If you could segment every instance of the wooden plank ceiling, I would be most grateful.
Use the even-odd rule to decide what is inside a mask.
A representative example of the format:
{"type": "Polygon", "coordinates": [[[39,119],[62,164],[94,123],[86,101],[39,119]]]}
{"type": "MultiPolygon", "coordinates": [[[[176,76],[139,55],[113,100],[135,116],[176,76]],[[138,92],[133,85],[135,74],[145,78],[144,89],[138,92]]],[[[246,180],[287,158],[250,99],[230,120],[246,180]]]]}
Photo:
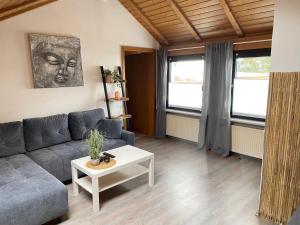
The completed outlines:
{"type": "Polygon", "coordinates": [[[11,17],[19,14],[33,9],[44,5],[53,2],[57,0],[0,0],[0,21],[11,17]]]}
{"type": "Polygon", "coordinates": [[[271,34],[273,29],[274,7],[274,0],[119,0],[124,6],[152,35],[159,43],[167,45],[190,42],[204,42],[211,39],[225,38],[232,37],[232,38],[252,36],[262,34],[271,34]]]}

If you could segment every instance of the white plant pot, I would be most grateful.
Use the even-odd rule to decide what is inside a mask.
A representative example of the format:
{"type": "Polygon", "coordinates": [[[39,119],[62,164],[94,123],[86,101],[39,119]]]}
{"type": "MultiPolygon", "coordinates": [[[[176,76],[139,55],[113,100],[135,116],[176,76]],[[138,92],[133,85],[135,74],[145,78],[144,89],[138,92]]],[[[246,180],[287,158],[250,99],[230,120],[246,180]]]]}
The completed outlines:
{"type": "Polygon", "coordinates": [[[99,159],[91,159],[91,164],[95,166],[98,165],[99,165],[99,159]]]}

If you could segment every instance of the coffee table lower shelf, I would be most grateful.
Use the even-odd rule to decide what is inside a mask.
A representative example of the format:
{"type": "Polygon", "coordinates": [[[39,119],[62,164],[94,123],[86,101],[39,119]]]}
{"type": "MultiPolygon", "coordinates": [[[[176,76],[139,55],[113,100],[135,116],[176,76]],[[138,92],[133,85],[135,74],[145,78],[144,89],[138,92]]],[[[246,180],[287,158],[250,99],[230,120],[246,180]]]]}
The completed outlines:
{"type": "MultiPolygon", "coordinates": [[[[141,165],[133,165],[120,171],[115,172],[104,176],[99,178],[99,185],[98,183],[99,188],[99,192],[101,192],[108,189],[123,183],[140,176],[148,173],[149,169],[148,168],[141,165]]],[[[93,193],[92,188],[92,181],[91,177],[87,176],[75,180],[76,183],[87,191],[92,194],[93,193]]]]}

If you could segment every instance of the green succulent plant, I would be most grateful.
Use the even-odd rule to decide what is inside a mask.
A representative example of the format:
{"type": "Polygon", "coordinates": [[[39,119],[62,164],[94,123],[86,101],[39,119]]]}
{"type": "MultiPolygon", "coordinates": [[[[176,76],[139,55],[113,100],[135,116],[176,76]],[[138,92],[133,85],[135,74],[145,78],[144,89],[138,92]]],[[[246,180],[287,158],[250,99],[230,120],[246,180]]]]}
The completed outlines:
{"type": "Polygon", "coordinates": [[[100,153],[101,153],[103,148],[104,136],[96,129],[92,130],[91,130],[87,140],[88,148],[88,153],[92,160],[93,159],[99,159],[100,157],[100,153]]]}
{"type": "Polygon", "coordinates": [[[112,76],[112,71],[108,69],[104,69],[103,72],[105,76],[105,77],[110,76],[112,76]]]}

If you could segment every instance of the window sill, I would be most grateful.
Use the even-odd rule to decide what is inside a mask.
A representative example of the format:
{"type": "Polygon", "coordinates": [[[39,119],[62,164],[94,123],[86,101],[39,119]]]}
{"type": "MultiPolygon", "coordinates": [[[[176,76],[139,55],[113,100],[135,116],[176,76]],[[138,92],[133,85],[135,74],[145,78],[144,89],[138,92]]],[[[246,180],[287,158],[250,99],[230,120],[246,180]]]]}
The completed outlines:
{"type": "Polygon", "coordinates": [[[199,118],[201,117],[201,113],[190,112],[188,111],[177,110],[171,109],[166,109],[166,112],[169,113],[180,115],[186,116],[199,118]]]}
{"type": "Polygon", "coordinates": [[[250,125],[262,127],[265,127],[265,122],[252,120],[242,119],[236,118],[232,118],[229,120],[233,123],[237,123],[241,124],[250,125]]]}

